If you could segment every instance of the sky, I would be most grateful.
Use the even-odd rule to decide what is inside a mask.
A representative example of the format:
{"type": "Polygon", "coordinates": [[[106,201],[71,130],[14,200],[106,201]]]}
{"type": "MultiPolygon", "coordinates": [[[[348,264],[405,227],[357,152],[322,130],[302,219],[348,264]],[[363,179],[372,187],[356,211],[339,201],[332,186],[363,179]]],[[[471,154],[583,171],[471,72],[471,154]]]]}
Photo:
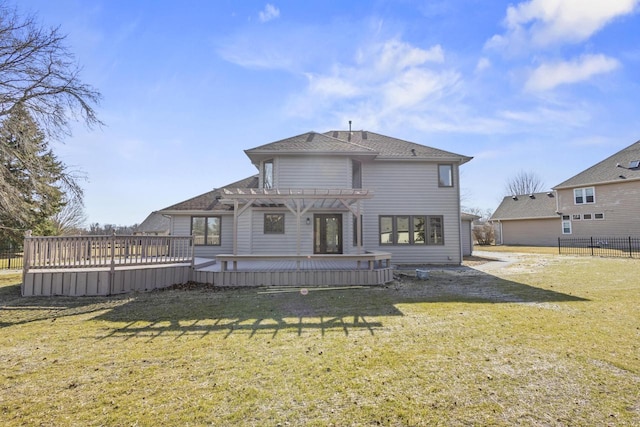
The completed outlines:
{"type": "Polygon", "coordinates": [[[55,154],[70,167],[84,172],[85,208],[89,223],[131,225],[142,222],[149,213],[258,173],[243,150],[311,131],[322,132],[345,129],[366,130],[474,157],[461,168],[462,205],[467,208],[494,210],[505,195],[506,182],[521,171],[535,173],[548,189],[640,139],[640,0],[544,0],[352,1],[74,0],[21,0],[15,4],[21,13],[34,13],[43,27],[59,27],[82,70],[81,78],[104,96],[96,111],[105,125],[93,131],[75,122],[72,136],[53,144],[55,154]]]}

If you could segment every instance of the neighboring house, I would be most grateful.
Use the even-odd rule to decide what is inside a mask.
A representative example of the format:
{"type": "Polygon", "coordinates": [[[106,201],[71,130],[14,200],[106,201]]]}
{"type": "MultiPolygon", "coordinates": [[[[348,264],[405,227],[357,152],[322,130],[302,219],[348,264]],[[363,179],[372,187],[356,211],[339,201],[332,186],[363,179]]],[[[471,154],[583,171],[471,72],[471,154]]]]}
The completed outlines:
{"type": "Polygon", "coordinates": [[[557,208],[562,220],[562,235],[566,237],[577,237],[640,236],[640,140],[613,155],[554,187],[558,198],[557,208]]]}
{"type": "Polygon", "coordinates": [[[527,196],[505,197],[490,219],[501,229],[501,244],[538,245],[548,246],[558,244],[558,237],[599,237],[636,236],[640,235],[640,141],[635,143],[554,187],[552,193],[535,194],[533,199],[527,196]]]}
{"type": "Polygon", "coordinates": [[[560,218],[556,211],[556,199],[554,191],[546,193],[536,193],[528,195],[518,195],[505,197],[490,219],[496,229],[496,244],[515,245],[548,246],[557,245],[557,240],[560,233],[560,218]]]}
{"type": "Polygon", "coordinates": [[[146,217],[146,218],[136,229],[133,235],[168,235],[170,232],[170,219],[167,217],[155,211],[146,217]]]}
{"type": "Polygon", "coordinates": [[[463,251],[469,252],[470,240],[470,225],[461,226],[459,166],[469,161],[469,157],[366,131],[332,131],[324,133],[310,132],[244,151],[258,171],[256,175],[163,209],[158,212],[171,217],[171,235],[193,235],[195,240],[195,255],[201,257],[214,257],[221,254],[289,254],[358,254],[364,251],[391,252],[393,264],[461,264],[463,251]]]}

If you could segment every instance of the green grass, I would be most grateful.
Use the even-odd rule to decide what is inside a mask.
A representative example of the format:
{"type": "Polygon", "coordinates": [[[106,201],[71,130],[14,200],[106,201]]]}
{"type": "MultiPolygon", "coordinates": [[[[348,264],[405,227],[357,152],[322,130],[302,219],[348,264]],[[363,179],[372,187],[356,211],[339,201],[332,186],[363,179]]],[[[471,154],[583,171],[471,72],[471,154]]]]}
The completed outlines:
{"type": "Polygon", "coordinates": [[[296,289],[251,289],[217,290],[203,286],[107,298],[20,298],[18,274],[0,274],[0,416],[4,425],[318,425],[393,426],[436,425],[640,425],[640,285],[637,260],[564,257],[536,254],[511,263],[483,264],[476,270],[432,270],[428,282],[407,278],[384,287],[341,289],[312,289],[304,296],[296,289]]]}
{"type": "Polygon", "coordinates": [[[558,255],[558,246],[551,247],[529,246],[503,245],[474,245],[474,251],[501,252],[513,252],[535,254],[541,254],[558,255]]]}

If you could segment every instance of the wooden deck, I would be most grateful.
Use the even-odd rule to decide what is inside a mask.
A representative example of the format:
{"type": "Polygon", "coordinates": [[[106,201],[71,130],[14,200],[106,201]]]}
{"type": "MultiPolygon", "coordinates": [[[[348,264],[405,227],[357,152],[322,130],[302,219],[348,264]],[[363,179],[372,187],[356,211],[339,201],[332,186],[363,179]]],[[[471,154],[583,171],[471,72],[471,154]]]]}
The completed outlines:
{"type": "MultiPolygon", "coordinates": [[[[251,260],[237,261],[236,270],[222,272],[222,265],[213,259],[195,258],[192,267],[191,262],[156,265],[116,265],[114,269],[107,267],[30,269],[25,273],[22,288],[22,296],[101,296],[154,290],[192,281],[217,286],[325,286],[380,285],[393,280],[393,269],[389,266],[374,268],[359,268],[357,261],[334,259],[309,259],[300,261],[299,266],[296,260],[251,260]]],[[[363,262],[360,267],[369,265],[363,262]]]]}
{"type": "Polygon", "coordinates": [[[228,270],[221,262],[205,267],[195,269],[193,280],[197,282],[211,284],[219,286],[325,286],[342,285],[346,286],[359,285],[379,285],[393,281],[393,268],[387,263],[383,265],[365,263],[352,259],[315,259],[309,258],[301,260],[295,257],[291,259],[276,259],[270,260],[242,259],[234,261],[234,269],[228,270]],[[367,264],[367,268],[360,268],[367,264]]]}

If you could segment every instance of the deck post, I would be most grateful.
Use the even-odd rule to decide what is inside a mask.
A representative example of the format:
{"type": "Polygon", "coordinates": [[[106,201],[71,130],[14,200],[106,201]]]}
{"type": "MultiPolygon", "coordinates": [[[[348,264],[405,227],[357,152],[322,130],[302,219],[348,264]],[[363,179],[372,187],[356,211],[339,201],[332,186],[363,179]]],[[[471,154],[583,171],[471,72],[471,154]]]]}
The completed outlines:
{"type": "Polygon", "coordinates": [[[116,233],[114,229],[111,238],[111,253],[109,279],[109,295],[112,295],[113,293],[115,274],[115,253],[116,237],[116,233]]]}
{"type": "Polygon", "coordinates": [[[237,255],[237,248],[238,228],[238,223],[237,225],[239,213],[238,211],[239,207],[239,203],[237,199],[235,200],[234,201],[234,215],[233,236],[233,255],[237,255]]]}
{"type": "Polygon", "coordinates": [[[357,250],[357,254],[360,255],[362,254],[362,249],[363,245],[362,238],[362,234],[361,211],[361,203],[359,199],[357,202],[356,229],[357,227],[356,233],[358,241],[357,250]]]}
{"type": "Polygon", "coordinates": [[[27,230],[25,234],[24,242],[23,246],[23,275],[22,282],[24,287],[26,276],[30,266],[30,261],[31,253],[33,252],[31,247],[32,241],[31,237],[32,235],[32,230],[27,230]]]}

